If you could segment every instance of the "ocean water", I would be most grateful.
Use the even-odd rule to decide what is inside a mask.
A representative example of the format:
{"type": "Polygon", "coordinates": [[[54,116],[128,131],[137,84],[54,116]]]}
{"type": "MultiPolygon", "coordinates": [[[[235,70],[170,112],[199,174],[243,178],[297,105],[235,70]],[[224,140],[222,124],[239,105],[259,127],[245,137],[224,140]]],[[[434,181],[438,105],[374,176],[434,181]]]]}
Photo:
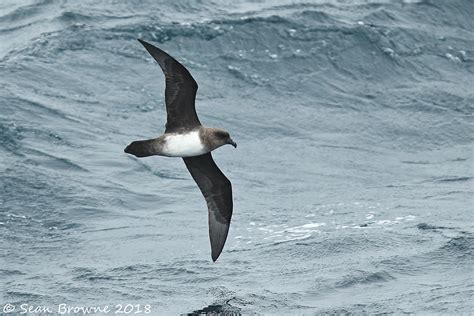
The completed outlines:
{"type": "Polygon", "coordinates": [[[474,1],[468,0],[383,1],[379,0],[301,1],[297,0],[73,1],[0,1],[0,309],[8,303],[19,313],[21,304],[35,307],[80,306],[110,306],[130,304],[149,307],[152,315],[215,313],[240,314],[473,314],[474,278],[474,163],[474,1]],[[228,129],[239,148],[227,146],[214,151],[214,160],[233,183],[234,213],[228,240],[218,262],[211,262],[206,204],[181,159],[158,157],[137,159],[122,152],[130,141],[158,136],[165,129],[164,75],[136,39],[143,38],[172,54],[189,69],[198,83],[197,111],[203,124],[228,129]]]}

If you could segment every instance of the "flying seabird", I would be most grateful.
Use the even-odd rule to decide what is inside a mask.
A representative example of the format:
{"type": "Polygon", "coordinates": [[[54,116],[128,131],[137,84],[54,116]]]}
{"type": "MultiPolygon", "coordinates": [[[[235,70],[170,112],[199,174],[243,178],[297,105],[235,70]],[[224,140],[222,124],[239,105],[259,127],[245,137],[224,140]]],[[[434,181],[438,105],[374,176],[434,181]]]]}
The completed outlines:
{"type": "Polygon", "coordinates": [[[237,147],[227,131],[221,129],[202,126],[198,118],[195,108],[195,99],[198,85],[186,68],[172,57],[162,50],[142,40],[138,40],[158,63],[164,73],[166,81],[165,94],[165,99],[167,114],[167,121],[164,134],[153,139],[134,141],[126,147],[124,151],[137,157],[145,157],[155,155],[173,157],[182,157],[186,166],[202,193],[207,203],[208,211],[209,232],[213,262],[217,260],[224,246],[227,237],[233,209],[232,190],[231,183],[216,165],[211,155],[211,151],[227,144],[237,147]]]}

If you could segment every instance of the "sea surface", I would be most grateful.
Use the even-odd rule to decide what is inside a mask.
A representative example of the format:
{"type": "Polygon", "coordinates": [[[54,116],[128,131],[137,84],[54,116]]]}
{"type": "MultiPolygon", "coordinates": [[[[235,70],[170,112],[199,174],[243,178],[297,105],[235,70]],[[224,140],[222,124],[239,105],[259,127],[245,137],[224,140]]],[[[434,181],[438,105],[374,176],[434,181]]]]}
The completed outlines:
{"type": "Polygon", "coordinates": [[[210,313],[287,315],[302,314],[474,314],[474,0],[383,1],[379,0],[301,1],[297,0],[71,1],[0,1],[0,309],[10,303],[20,313],[20,304],[56,309],[59,303],[78,307],[127,305],[149,307],[152,315],[165,315],[210,313]],[[227,243],[217,263],[211,262],[205,201],[180,158],[153,157],[137,159],[122,151],[133,140],[155,137],[163,133],[166,116],[164,104],[164,75],[136,38],[147,40],[170,53],[189,69],[198,83],[197,111],[203,124],[227,129],[239,147],[224,146],[213,153],[215,161],[233,183],[234,213],[227,243]]]}

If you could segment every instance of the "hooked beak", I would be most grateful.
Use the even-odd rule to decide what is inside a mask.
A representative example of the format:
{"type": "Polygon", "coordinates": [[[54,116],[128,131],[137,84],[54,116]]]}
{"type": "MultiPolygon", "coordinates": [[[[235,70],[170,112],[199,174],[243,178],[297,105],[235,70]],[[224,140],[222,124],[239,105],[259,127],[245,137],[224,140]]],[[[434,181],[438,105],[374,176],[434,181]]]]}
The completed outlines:
{"type": "Polygon", "coordinates": [[[232,145],[232,147],[233,145],[235,149],[237,146],[237,144],[231,139],[229,139],[228,142],[228,144],[232,145]]]}

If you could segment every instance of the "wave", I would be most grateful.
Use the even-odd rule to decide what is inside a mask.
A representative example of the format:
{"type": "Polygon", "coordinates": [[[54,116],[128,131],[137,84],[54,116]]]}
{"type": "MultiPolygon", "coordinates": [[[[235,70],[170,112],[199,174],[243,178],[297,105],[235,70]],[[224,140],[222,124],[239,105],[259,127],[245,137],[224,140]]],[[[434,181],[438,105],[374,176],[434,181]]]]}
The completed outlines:
{"type": "Polygon", "coordinates": [[[450,176],[447,176],[443,177],[434,179],[435,182],[464,182],[473,180],[473,177],[463,176],[454,176],[448,177],[450,176]]]}
{"type": "Polygon", "coordinates": [[[230,311],[236,313],[311,313],[322,311],[373,313],[388,312],[401,301],[414,303],[406,311],[420,311],[436,295],[450,295],[469,290],[461,281],[473,256],[473,241],[466,225],[470,207],[467,187],[472,183],[471,160],[473,103],[469,80],[473,75],[472,1],[453,0],[389,1],[279,1],[225,2],[220,7],[211,1],[149,1],[143,5],[38,1],[30,5],[0,4],[0,162],[0,227],[12,265],[0,271],[5,280],[29,280],[24,290],[11,281],[8,299],[41,301],[73,298],[77,301],[132,298],[138,302],[148,300],[166,311],[230,311]],[[122,150],[131,140],[161,132],[165,118],[162,73],[135,39],[141,38],[157,44],[186,65],[199,83],[197,110],[206,126],[227,126],[240,141],[242,152],[218,151],[215,158],[235,187],[235,214],[224,258],[215,265],[209,262],[205,203],[180,160],[126,158],[122,150]],[[46,252],[58,259],[39,274],[24,252],[32,258],[46,252]],[[222,287],[208,287],[224,280],[239,294],[222,287]],[[99,255],[75,262],[73,258],[85,252],[99,255]],[[51,297],[28,297],[39,289],[51,297]],[[413,286],[413,292],[405,293],[407,277],[413,286]],[[192,248],[192,252],[178,259],[179,251],[192,248]],[[287,284],[288,291],[269,291],[287,284]],[[185,227],[186,235],[176,230],[185,227]]]}
{"type": "Polygon", "coordinates": [[[468,234],[463,235],[451,238],[448,242],[439,249],[435,254],[439,258],[446,258],[446,255],[452,256],[454,262],[458,259],[463,258],[467,260],[472,260],[474,253],[474,236],[468,234]]]}
{"type": "Polygon", "coordinates": [[[350,287],[361,284],[366,284],[383,282],[387,282],[395,279],[395,277],[385,271],[373,272],[363,271],[359,271],[343,278],[343,280],[337,282],[335,286],[343,288],[350,287]]]}
{"type": "Polygon", "coordinates": [[[22,128],[13,123],[2,123],[0,120],[0,147],[5,151],[21,156],[19,149],[19,143],[23,138],[22,132],[22,128]]]}

